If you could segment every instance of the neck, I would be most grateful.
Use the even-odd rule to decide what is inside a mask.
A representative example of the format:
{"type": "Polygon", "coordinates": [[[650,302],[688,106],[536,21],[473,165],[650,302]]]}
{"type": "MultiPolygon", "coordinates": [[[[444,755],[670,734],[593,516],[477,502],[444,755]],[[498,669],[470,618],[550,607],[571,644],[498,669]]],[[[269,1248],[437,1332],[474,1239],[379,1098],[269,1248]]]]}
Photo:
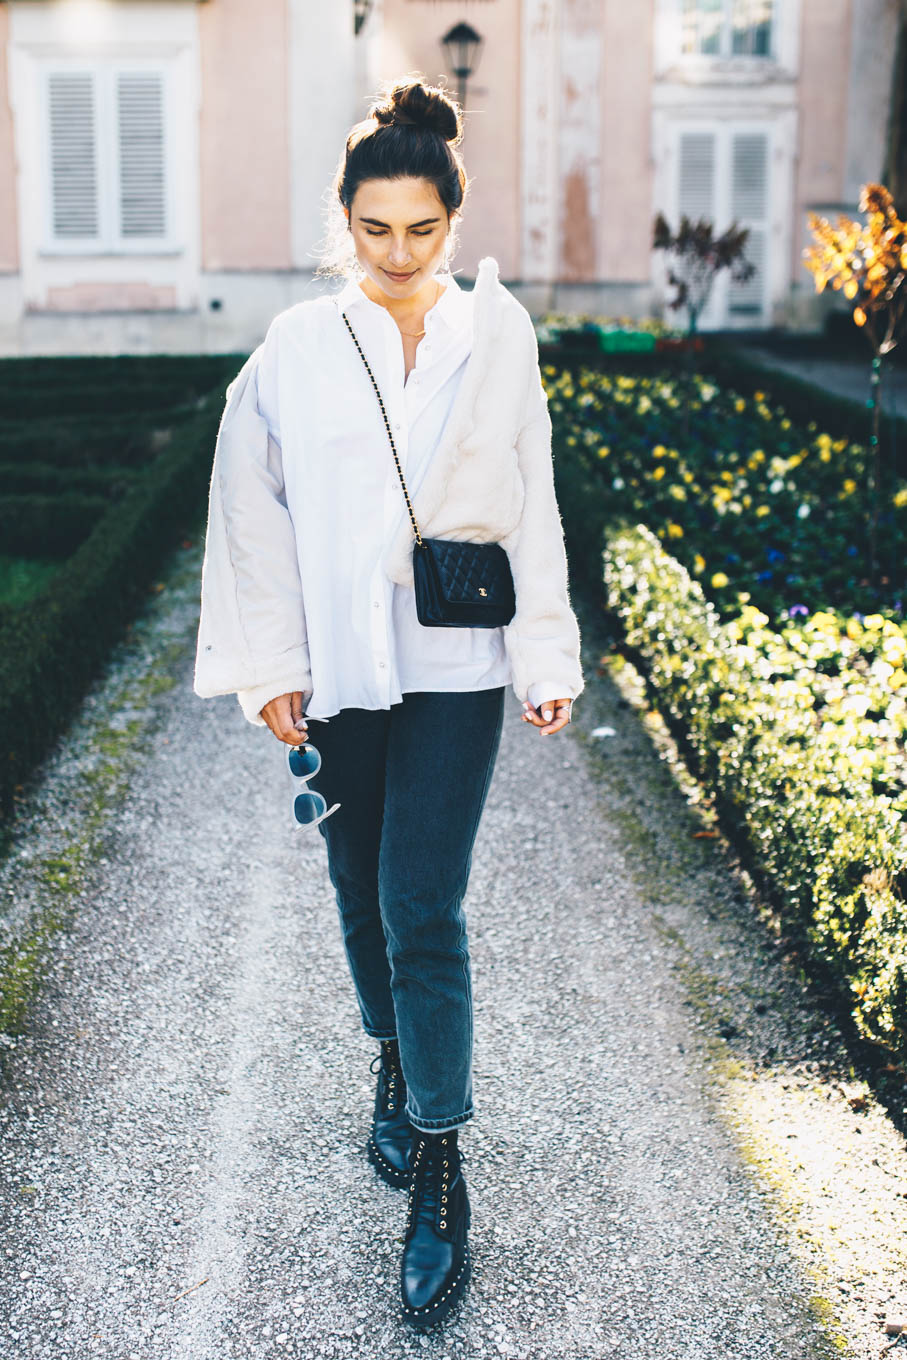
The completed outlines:
{"type": "Polygon", "coordinates": [[[359,284],[368,297],[386,308],[397,323],[405,327],[415,318],[420,320],[440,295],[442,286],[436,276],[432,276],[415,294],[407,298],[398,299],[390,296],[368,276],[359,284]]]}

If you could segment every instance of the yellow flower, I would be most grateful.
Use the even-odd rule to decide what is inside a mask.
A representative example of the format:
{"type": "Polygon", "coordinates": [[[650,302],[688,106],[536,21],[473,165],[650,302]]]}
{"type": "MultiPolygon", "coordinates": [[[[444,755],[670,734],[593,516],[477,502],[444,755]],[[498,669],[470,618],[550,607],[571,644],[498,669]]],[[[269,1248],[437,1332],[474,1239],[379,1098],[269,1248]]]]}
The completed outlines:
{"type": "Polygon", "coordinates": [[[851,495],[857,489],[857,484],[855,480],[847,477],[842,484],[843,492],[847,495],[851,495]]]}
{"type": "Polygon", "coordinates": [[[735,402],[735,408],[737,412],[741,412],[745,410],[745,406],[746,404],[744,398],[737,398],[735,402]]]}
{"type": "Polygon", "coordinates": [[[859,620],[850,617],[846,622],[845,629],[847,636],[857,642],[862,636],[862,628],[859,620]]]}
{"type": "Polygon", "coordinates": [[[679,538],[683,536],[683,529],[680,524],[673,522],[669,522],[667,526],[667,531],[670,538],[679,538]]]}
{"type": "Polygon", "coordinates": [[[764,402],[766,395],[763,391],[756,391],[753,395],[755,402],[764,402]]]}
{"type": "Polygon", "coordinates": [[[819,453],[820,459],[824,462],[829,462],[831,458],[831,451],[826,447],[821,447],[819,453]]]}
{"type": "Polygon", "coordinates": [[[720,588],[728,585],[729,581],[725,573],[721,572],[715,572],[711,578],[711,585],[716,588],[720,588]]]}
{"type": "Polygon", "coordinates": [[[846,449],[848,441],[845,439],[841,439],[833,441],[832,446],[835,452],[840,453],[846,449]]]}
{"type": "Polygon", "coordinates": [[[693,562],[694,571],[699,574],[704,570],[706,563],[704,558],[701,554],[697,552],[694,557],[693,562]]]}
{"type": "Polygon", "coordinates": [[[681,474],[684,481],[688,483],[693,481],[695,475],[688,469],[684,469],[681,474]]]}
{"type": "Polygon", "coordinates": [[[893,498],[893,504],[897,507],[902,507],[907,504],[907,487],[898,491],[893,498]]]}
{"type": "Polygon", "coordinates": [[[602,459],[608,456],[610,452],[609,446],[601,446],[598,451],[598,457],[602,459]]]}
{"type": "Polygon", "coordinates": [[[763,517],[766,515],[770,514],[770,506],[763,504],[756,507],[755,514],[758,517],[763,517]]]}
{"type": "Polygon", "coordinates": [[[882,629],[885,621],[882,615],[877,614],[864,615],[863,622],[864,629],[876,631],[882,629]]]}
{"type": "Polygon", "coordinates": [[[896,690],[907,683],[907,673],[904,669],[899,667],[893,671],[888,680],[889,687],[896,690]]]}
{"type": "Polygon", "coordinates": [[[750,456],[750,462],[756,465],[760,464],[765,461],[765,452],[760,448],[755,450],[754,450],[750,456]]]}
{"type": "Polygon", "coordinates": [[[664,457],[666,454],[666,447],[660,444],[653,447],[652,452],[653,457],[660,458],[664,457]]]}
{"type": "Polygon", "coordinates": [[[781,420],[780,424],[782,429],[786,430],[790,428],[791,424],[790,419],[785,417],[781,420]]]}
{"type": "Polygon", "coordinates": [[[653,479],[658,480],[662,478],[665,474],[665,468],[663,465],[659,465],[653,470],[652,475],[653,479]]]}

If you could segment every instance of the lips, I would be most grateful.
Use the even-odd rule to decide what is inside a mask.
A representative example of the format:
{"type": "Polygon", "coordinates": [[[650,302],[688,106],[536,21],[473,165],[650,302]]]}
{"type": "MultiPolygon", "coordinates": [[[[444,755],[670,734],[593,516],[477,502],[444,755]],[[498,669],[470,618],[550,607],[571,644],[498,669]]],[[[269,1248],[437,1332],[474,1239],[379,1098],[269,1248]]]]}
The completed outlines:
{"type": "Polygon", "coordinates": [[[395,281],[406,281],[412,277],[417,271],[415,270],[405,274],[395,273],[391,271],[385,270],[384,271],[388,276],[395,281]]]}

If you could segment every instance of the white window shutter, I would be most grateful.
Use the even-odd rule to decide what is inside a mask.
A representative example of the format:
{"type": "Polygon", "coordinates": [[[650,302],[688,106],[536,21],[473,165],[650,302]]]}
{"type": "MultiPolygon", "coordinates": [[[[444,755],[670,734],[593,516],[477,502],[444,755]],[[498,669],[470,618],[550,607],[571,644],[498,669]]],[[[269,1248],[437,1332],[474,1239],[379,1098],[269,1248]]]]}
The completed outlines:
{"type": "Polygon", "coordinates": [[[714,214],[715,170],[715,135],[710,132],[685,132],[680,135],[679,157],[678,211],[695,221],[702,217],[712,219],[714,214]]]}
{"type": "Polygon", "coordinates": [[[120,231],[123,238],[165,237],[167,232],[166,215],[163,78],[161,72],[119,72],[117,85],[120,203],[120,231]]]}
{"type": "Polygon", "coordinates": [[[89,72],[52,72],[49,77],[49,115],[53,235],[58,239],[98,238],[99,230],[98,177],[96,141],[96,92],[93,74],[89,72]]]}
{"type": "Polygon", "coordinates": [[[731,178],[731,214],[738,224],[750,230],[744,249],[745,256],[756,266],[756,272],[746,284],[730,282],[728,292],[729,313],[740,315],[745,314],[761,317],[766,292],[768,192],[768,136],[764,133],[738,133],[732,137],[731,178]]]}

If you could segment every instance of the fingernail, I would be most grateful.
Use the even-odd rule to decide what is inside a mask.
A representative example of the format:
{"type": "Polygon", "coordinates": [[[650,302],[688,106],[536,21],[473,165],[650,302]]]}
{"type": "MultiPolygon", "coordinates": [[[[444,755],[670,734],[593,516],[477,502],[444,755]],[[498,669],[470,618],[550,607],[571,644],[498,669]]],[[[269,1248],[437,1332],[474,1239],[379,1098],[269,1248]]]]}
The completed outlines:
{"type": "Polygon", "coordinates": [[[552,710],[544,710],[543,715],[546,721],[550,721],[552,717],[552,710]]]}

